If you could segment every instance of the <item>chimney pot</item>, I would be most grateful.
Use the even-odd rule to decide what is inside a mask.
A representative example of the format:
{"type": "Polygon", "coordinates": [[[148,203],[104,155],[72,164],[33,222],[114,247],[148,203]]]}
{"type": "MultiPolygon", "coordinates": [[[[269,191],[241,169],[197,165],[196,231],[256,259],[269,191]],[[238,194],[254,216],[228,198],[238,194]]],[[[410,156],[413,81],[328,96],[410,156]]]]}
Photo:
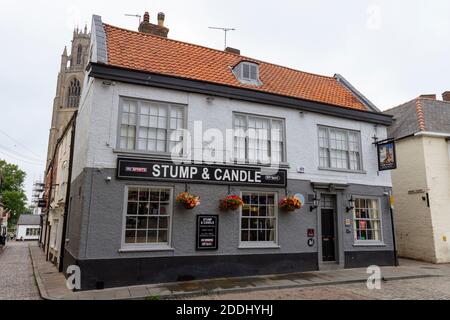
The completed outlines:
{"type": "Polygon", "coordinates": [[[163,12],[159,12],[158,15],[158,24],[160,27],[164,27],[165,14],[163,12]]]}
{"type": "Polygon", "coordinates": [[[424,94],[419,96],[421,97],[419,98],[423,98],[432,100],[436,100],[437,98],[436,94],[424,94]]]}
{"type": "Polygon", "coordinates": [[[149,23],[150,19],[150,17],[149,12],[145,12],[144,15],[143,21],[149,23]]]}
{"type": "Polygon", "coordinates": [[[450,102],[450,91],[445,91],[442,95],[442,97],[443,101],[450,102]]]}

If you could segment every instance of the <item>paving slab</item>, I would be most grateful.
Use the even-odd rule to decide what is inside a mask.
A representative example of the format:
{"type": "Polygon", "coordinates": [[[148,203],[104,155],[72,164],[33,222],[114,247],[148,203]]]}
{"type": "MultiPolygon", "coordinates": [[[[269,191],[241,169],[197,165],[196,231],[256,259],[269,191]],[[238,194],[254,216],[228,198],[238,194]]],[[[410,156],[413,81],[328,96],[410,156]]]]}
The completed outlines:
{"type": "MultiPolygon", "coordinates": [[[[294,288],[305,288],[341,284],[366,283],[368,275],[365,268],[319,271],[285,274],[266,275],[247,277],[225,278],[216,279],[132,286],[99,290],[73,292],[67,288],[64,275],[58,272],[55,266],[46,261],[42,249],[36,246],[29,247],[34,272],[41,296],[45,299],[76,300],[104,300],[127,299],[165,299],[202,296],[214,297],[226,293],[240,293],[244,296],[252,296],[252,291],[271,290],[278,290],[294,288]]],[[[433,277],[440,277],[443,273],[441,269],[429,264],[408,262],[404,267],[382,267],[382,274],[387,281],[393,280],[433,277]]]]}

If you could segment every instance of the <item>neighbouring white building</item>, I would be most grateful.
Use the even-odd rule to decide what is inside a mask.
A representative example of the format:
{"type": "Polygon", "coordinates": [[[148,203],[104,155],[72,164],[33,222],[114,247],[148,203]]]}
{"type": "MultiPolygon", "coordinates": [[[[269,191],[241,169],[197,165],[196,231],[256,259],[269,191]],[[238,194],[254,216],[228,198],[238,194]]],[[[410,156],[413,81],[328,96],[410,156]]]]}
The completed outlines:
{"type": "Polygon", "coordinates": [[[396,141],[397,169],[392,171],[393,190],[395,197],[395,227],[399,256],[423,260],[435,263],[450,263],[450,91],[443,93],[442,100],[437,100],[436,95],[424,95],[384,112],[394,117],[394,124],[388,128],[388,136],[396,141]]]}
{"type": "Polygon", "coordinates": [[[40,224],[41,224],[41,215],[22,214],[19,218],[17,225],[16,232],[16,239],[25,241],[34,240],[39,240],[40,232],[41,228],[40,224]]]}

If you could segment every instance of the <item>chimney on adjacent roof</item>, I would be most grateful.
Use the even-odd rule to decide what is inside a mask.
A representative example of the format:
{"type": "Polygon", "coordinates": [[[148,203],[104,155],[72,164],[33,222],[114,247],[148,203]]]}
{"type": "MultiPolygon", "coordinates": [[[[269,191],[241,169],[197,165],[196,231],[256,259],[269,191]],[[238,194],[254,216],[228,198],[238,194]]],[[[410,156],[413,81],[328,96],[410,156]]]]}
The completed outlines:
{"type": "Polygon", "coordinates": [[[422,94],[424,95],[420,95],[420,98],[428,99],[432,100],[436,100],[437,98],[436,94],[422,94]]]}
{"type": "Polygon", "coordinates": [[[140,23],[139,28],[138,27],[139,32],[152,34],[158,36],[167,38],[168,32],[169,34],[169,29],[164,26],[165,14],[161,12],[159,13],[158,14],[158,25],[150,23],[150,16],[148,12],[145,12],[143,21],[140,23]]]}
{"type": "Polygon", "coordinates": [[[230,47],[226,47],[225,50],[226,52],[233,53],[239,55],[240,55],[240,50],[235,48],[230,47]]]}
{"type": "Polygon", "coordinates": [[[450,102],[450,91],[445,91],[442,95],[442,97],[443,101],[450,102]]]}

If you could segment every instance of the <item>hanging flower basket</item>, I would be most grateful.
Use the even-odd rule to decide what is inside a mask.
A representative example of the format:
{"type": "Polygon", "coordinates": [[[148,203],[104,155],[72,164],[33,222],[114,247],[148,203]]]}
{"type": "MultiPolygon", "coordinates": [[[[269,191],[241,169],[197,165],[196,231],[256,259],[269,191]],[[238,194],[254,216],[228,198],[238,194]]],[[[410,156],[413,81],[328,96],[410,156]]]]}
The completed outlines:
{"type": "Polygon", "coordinates": [[[292,212],[294,211],[302,208],[303,204],[299,198],[295,196],[289,196],[280,200],[279,205],[279,207],[283,210],[287,212],[292,212]]]}
{"type": "Polygon", "coordinates": [[[197,196],[188,193],[188,192],[184,192],[180,194],[179,194],[176,199],[176,202],[181,205],[186,209],[190,210],[193,209],[199,205],[200,205],[200,198],[197,196]]]}
{"type": "Polygon", "coordinates": [[[219,208],[224,211],[231,210],[233,211],[238,209],[239,208],[244,204],[242,199],[239,196],[235,195],[229,195],[223,199],[219,200],[219,208]]]}

